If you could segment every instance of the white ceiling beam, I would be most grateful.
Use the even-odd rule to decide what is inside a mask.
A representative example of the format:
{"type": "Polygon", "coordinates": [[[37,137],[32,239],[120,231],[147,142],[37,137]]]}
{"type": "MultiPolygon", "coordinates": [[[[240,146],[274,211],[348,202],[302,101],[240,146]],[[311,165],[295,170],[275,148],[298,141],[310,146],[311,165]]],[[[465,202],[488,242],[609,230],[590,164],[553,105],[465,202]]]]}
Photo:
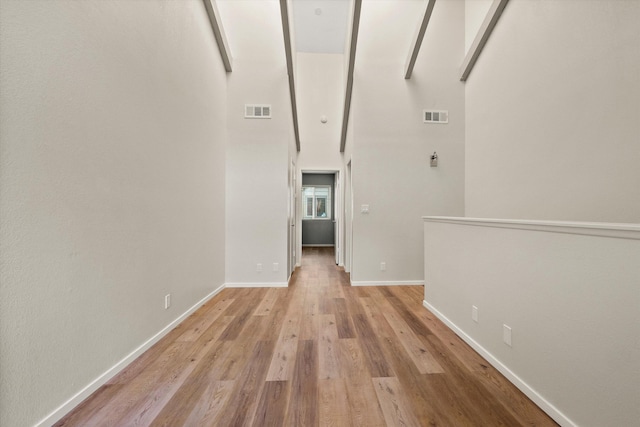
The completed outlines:
{"type": "Polygon", "coordinates": [[[405,79],[410,79],[414,68],[429,21],[435,4],[436,0],[429,0],[426,6],[422,21],[415,39],[412,45],[407,62],[405,65],[405,79]]]}
{"type": "Polygon", "coordinates": [[[280,6],[284,39],[288,77],[291,103],[292,114],[296,147],[298,152],[300,151],[300,144],[298,120],[296,97],[294,77],[293,60],[293,56],[291,44],[291,39],[288,8],[287,0],[280,0],[280,6]]]}
{"type": "Polygon", "coordinates": [[[229,47],[226,38],[220,17],[220,15],[216,5],[215,0],[203,0],[209,19],[220,53],[226,72],[232,72],[232,59],[229,47]]]}
{"type": "Polygon", "coordinates": [[[340,151],[342,154],[345,150],[348,125],[353,86],[353,79],[358,33],[362,1],[363,0],[354,0],[354,10],[351,31],[351,37],[349,55],[349,59],[344,107],[340,147],[340,151]]]}
{"type": "Polygon", "coordinates": [[[461,74],[460,81],[466,81],[491,34],[509,0],[494,0],[465,58],[462,64],[460,71],[461,74]]]}

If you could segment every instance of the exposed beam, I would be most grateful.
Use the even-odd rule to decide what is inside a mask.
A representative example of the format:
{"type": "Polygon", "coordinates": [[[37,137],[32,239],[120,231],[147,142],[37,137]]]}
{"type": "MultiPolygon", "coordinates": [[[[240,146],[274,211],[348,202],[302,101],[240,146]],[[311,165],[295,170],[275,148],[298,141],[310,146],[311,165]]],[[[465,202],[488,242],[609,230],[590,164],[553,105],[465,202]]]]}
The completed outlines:
{"type": "Polygon", "coordinates": [[[435,4],[436,0],[429,0],[426,6],[422,22],[419,28],[416,38],[413,43],[412,48],[410,52],[409,57],[405,66],[405,79],[410,79],[416,62],[427,27],[435,4]]]}
{"type": "Polygon", "coordinates": [[[508,0],[494,0],[467,54],[460,69],[461,74],[460,81],[466,81],[474,66],[480,54],[488,40],[502,13],[508,2],[508,0]]]}
{"type": "Polygon", "coordinates": [[[280,6],[284,39],[286,58],[288,77],[293,121],[295,140],[297,151],[300,151],[300,143],[298,121],[295,86],[294,79],[293,59],[289,21],[288,7],[287,0],[280,0],[280,6]]]}
{"type": "Polygon", "coordinates": [[[214,0],[203,0],[212,28],[220,53],[226,72],[232,72],[232,59],[220,17],[217,7],[214,0]]]}
{"type": "Polygon", "coordinates": [[[357,42],[359,25],[362,0],[354,0],[354,8],[351,35],[347,81],[343,117],[340,148],[340,152],[344,152],[345,148],[349,117],[353,86],[353,79],[357,42]]]}

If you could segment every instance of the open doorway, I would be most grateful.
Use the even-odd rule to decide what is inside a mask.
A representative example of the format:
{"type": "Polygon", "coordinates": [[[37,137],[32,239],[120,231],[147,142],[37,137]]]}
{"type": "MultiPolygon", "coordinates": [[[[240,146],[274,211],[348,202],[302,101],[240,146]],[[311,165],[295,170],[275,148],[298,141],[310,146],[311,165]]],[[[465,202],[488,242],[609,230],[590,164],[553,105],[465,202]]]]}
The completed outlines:
{"type": "Polygon", "coordinates": [[[340,230],[342,210],[340,182],[340,175],[338,171],[308,172],[303,171],[302,175],[300,204],[301,210],[301,247],[306,248],[332,248],[335,255],[335,263],[340,264],[340,245],[341,235],[340,230]]]}

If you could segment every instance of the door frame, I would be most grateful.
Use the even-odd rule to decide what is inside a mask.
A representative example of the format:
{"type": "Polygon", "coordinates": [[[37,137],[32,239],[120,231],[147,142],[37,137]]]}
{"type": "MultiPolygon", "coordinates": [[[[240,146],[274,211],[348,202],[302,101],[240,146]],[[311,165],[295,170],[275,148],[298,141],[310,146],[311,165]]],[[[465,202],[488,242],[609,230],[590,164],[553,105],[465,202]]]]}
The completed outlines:
{"type": "Polygon", "coordinates": [[[289,279],[297,266],[297,250],[296,246],[297,224],[297,187],[297,173],[295,160],[292,158],[289,167],[289,180],[288,184],[289,190],[289,204],[287,226],[287,235],[288,239],[287,244],[287,261],[289,279]]]}
{"type": "MultiPolygon", "coordinates": [[[[344,174],[342,170],[338,169],[329,168],[327,169],[302,169],[297,172],[298,181],[296,185],[296,195],[300,195],[302,190],[302,178],[303,174],[334,174],[339,182],[339,186],[334,185],[335,197],[336,201],[332,201],[332,208],[335,214],[335,224],[338,240],[334,243],[337,265],[344,266],[344,195],[344,174]]],[[[297,213],[296,218],[296,222],[297,246],[296,250],[297,254],[296,258],[297,266],[301,266],[302,252],[302,207],[299,197],[296,208],[297,213]]]]}
{"type": "Polygon", "coordinates": [[[344,233],[344,248],[343,252],[344,256],[343,261],[345,272],[350,273],[352,272],[353,261],[353,195],[352,172],[352,161],[350,158],[345,167],[344,180],[344,202],[343,211],[344,219],[343,223],[344,233]]]}

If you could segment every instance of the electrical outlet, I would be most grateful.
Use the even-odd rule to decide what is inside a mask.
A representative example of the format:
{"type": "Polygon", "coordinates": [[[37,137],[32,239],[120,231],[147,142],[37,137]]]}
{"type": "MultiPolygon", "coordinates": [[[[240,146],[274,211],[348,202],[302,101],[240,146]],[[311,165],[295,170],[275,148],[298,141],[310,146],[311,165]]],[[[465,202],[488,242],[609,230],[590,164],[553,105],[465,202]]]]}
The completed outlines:
{"type": "Polygon", "coordinates": [[[263,270],[262,263],[257,263],[256,270],[258,272],[262,272],[263,270]]]}
{"type": "Polygon", "coordinates": [[[171,294],[167,294],[166,296],[165,294],[165,301],[164,308],[167,309],[170,307],[171,303],[171,294]]]}
{"type": "Polygon", "coordinates": [[[386,271],[386,262],[381,262],[380,265],[380,270],[382,271],[386,271]]]}
{"type": "Polygon", "coordinates": [[[473,321],[477,323],[478,323],[478,307],[476,306],[472,306],[472,310],[471,315],[473,321]]]}
{"type": "Polygon", "coordinates": [[[273,270],[274,272],[278,272],[279,270],[279,263],[273,263],[273,270]]]}
{"type": "Polygon", "coordinates": [[[504,343],[511,347],[512,345],[512,329],[508,326],[505,324],[503,324],[503,339],[504,343]]]}

